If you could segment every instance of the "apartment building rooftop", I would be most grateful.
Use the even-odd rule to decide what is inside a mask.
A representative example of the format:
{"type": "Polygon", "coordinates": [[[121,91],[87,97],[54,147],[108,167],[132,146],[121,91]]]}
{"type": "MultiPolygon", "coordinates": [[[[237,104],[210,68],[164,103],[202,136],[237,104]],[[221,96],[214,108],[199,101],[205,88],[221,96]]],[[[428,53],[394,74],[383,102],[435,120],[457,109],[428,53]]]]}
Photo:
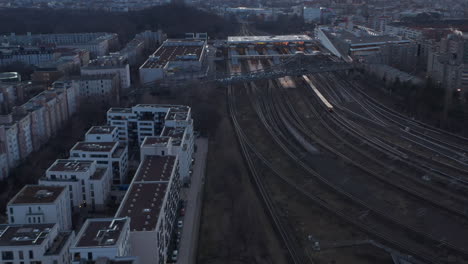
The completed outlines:
{"type": "Polygon", "coordinates": [[[113,107],[108,110],[108,113],[132,113],[132,109],[130,108],[119,108],[113,107]]]}
{"type": "Polygon", "coordinates": [[[161,136],[170,137],[173,139],[172,142],[173,145],[178,146],[180,145],[186,130],[186,128],[184,127],[166,127],[168,126],[164,127],[164,128],[161,136]]]}
{"type": "Polygon", "coordinates": [[[53,242],[47,250],[44,255],[48,256],[51,255],[56,255],[60,253],[64,247],[66,243],[67,240],[71,238],[72,232],[61,232],[54,238],[53,242]]]}
{"type": "Polygon", "coordinates": [[[67,189],[62,186],[54,186],[32,185],[26,185],[17,193],[9,203],[9,205],[30,204],[41,204],[52,203],[67,189]]]}
{"type": "Polygon", "coordinates": [[[51,230],[55,224],[28,224],[26,225],[0,225],[0,246],[4,247],[19,246],[41,245],[48,237],[51,230]]]}
{"type": "Polygon", "coordinates": [[[130,229],[133,231],[150,231],[155,230],[161,208],[168,186],[168,182],[160,183],[150,183],[141,182],[137,183],[133,183],[127,192],[126,197],[119,209],[118,213],[118,217],[130,217],[131,219],[130,229]]]}
{"type": "Polygon", "coordinates": [[[118,142],[77,142],[70,151],[77,151],[96,152],[110,152],[117,144],[118,146],[118,142]]]}
{"type": "Polygon", "coordinates": [[[89,178],[92,180],[98,180],[102,179],[102,177],[106,174],[107,170],[107,168],[96,168],[96,170],[94,174],[89,178]]]}
{"type": "Polygon", "coordinates": [[[115,246],[123,234],[125,225],[130,222],[130,218],[120,218],[116,219],[110,218],[96,218],[94,219],[87,219],[84,225],[77,236],[76,241],[74,247],[108,247],[115,246]]]}
{"type": "Polygon", "coordinates": [[[56,160],[56,162],[48,169],[49,171],[66,172],[81,172],[88,171],[93,163],[93,161],[78,160],[62,159],[60,160],[56,160]]]}
{"type": "Polygon", "coordinates": [[[140,167],[135,176],[134,181],[139,182],[165,182],[169,181],[174,165],[175,167],[176,156],[146,156],[142,162],[141,161],[140,167]]]}
{"type": "Polygon", "coordinates": [[[162,145],[166,145],[169,141],[171,138],[166,136],[162,137],[153,137],[147,136],[142,143],[143,146],[149,146],[162,145]]]}
{"type": "Polygon", "coordinates": [[[113,131],[118,129],[116,128],[118,127],[108,126],[93,126],[88,130],[87,134],[112,134],[113,131]]]}

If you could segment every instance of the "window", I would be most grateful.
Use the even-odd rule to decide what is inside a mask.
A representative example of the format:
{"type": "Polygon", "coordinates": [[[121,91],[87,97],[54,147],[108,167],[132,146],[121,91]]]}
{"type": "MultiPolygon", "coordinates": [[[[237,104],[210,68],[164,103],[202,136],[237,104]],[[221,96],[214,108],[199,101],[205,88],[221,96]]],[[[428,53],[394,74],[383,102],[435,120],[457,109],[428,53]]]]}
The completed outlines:
{"type": "Polygon", "coordinates": [[[9,208],[10,214],[13,214],[13,208],[11,207],[9,208]]]}
{"type": "Polygon", "coordinates": [[[92,260],[93,259],[93,255],[92,252],[88,252],[88,260],[92,260]]]}
{"type": "Polygon", "coordinates": [[[11,216],[10,221],[12,225],[15,221],[14,222],[14,218],[15,217],[11,216]]]}
{"type": "Polygon", "coordinates": [[[19,252],[19,259],[24,259],[24,256],[23,251],[19,251],[18,254],[19,252]]]}
{"type": "Polygon", "coordinates": [[[34,254],[32,250],[29,250],[29,259],[34,259],[34,254]]]}
{"type": "Polygon", "coordinates": [[[11,251],[2,251],[2,260],[13,260],[13,252],[11,251]]]}

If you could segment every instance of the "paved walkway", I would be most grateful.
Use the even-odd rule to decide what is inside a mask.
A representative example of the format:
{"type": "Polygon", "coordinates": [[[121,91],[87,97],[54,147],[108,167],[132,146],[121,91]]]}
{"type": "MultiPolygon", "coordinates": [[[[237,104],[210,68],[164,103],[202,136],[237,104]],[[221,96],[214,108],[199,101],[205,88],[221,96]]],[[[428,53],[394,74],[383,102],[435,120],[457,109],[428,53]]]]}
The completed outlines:
{"type": "Polygon", "coordinates": [[[195,141],[197,147],[197,151],[195,154],[195,160],[190,188],[186,190],[185,197],[187,201],[186,207],[185,209],[184,224],[182,232],[182,237],[179,250],[179,254],[177,262],[179,264],[190,264],[195,263],[195,252],[197,248],[198,236],[200,220],[201,208],[203,197],[202,198],[203,192],[202,188],[204,181],[207,154],[208,150],[208,138],[200,138],[195,141]]]}

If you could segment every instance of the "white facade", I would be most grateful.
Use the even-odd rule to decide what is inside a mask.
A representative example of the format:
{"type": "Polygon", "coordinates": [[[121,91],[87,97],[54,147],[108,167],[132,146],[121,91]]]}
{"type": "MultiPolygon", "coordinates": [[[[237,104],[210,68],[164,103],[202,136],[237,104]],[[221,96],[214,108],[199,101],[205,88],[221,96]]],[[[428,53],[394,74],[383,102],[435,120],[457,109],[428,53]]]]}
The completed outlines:
{"type": "Polygon", "coordinates": [[[191,117],[191,108],[187,106],[173,105],[163,105],[142,104],[129,108],[111,108],[107,113],[107,119],[108,125],[118,127],[119,141],[128,143],[131,146],[140,146],[146,136],[160,136],[165,126],[170,127],[192,127],[189,132],[193,130],[193,121],[191,117]]]}
{"type": "Polygon", "coordinates": [[[96,161],[98,167],[107,167],[112,173],[112,180],[113,184],[121,184],[125,182],[128,170],[128,149],[126,144],[121,142],[78,142],[70,151],[70,158],[80,160],[92,160],[96,161]]]}
{"type": "Polygon", "coordinates": [[[162,133],[162,136],[156,137],[146,137],[141,146],[140,151],[140,160],[143,160],[145,156],[152,155],[158,155],[162,156],[167,155],[174,155],[178,156],[181,180],[185,182],[189,181],[191,173],[194,148],[194,139],[192,126],[188,126],[186,127],[179,127],[173,128],[169,127],[165,127],[162,133]]]}
{"type": "Polygon", "coordinates": [[[61,231],[71,230],[72,226],[70,198],[68,189],[64,187],[58,186],[26,185],[23,189],[14,196],[9,202],[7,206],[7,212],[9,224],[32,224],[55,223],[58,225],[58,229],[61,231]]]}
{"type": "Polygon", "coordinates": [[[0,250],[1,254],[0,259],[1,263],[8,264],[40,263],[49,264],[70,264],[71,262],[69,251],[70,246],[74,237],[74,232],[61,232],[56,224],[29,224],[27,225],[0,225],[0,250]]]}
{"type": "Polygon", "coordinates": [[[141,263],[166,263],[171,233],[175,227],[174,223],[175,221],[180,194],[181,184],[177,157],[171,156],[147,156],[142,161],[125,196],[124,200],[121,204],[117,212],[116,217],[131,217],[130,234],[131,255],[138,256],[141,263]]]}
{"type": "Polygon", "coordinates": [[[72,257],[72,263],[76,264],[80,264],[84,261],[95,261],[100,258],[105,258],[111,260],[115,260],[124,257],[128,257],[130,253],[129,235],[130,231],[130,218],[92,218],[87,219],[77,236],[70,250],[70,253],[72,257]]]}
{"type": "Polygon", "coordinates": [[[119,141],[118,134],[118,130],[116,127],[108,126],[92,126],[87,132],[85,136],[85,141],[88,142],[115,142],[119,141]]]}
{"type": "Polygon", "coordinates": [[[45,177],[39,180],[39,184],[49,186],[64,186],[69,190],[70,194],[69,198],[73,207],[77,209],[84,206],[88,207],[92,210],[96,210],[105,209],[111,188],[111,171],[107,168],[98,168],[96,161],[87,161],[66,159],[64,160],[57,160],[46,172],[45,177]]]}

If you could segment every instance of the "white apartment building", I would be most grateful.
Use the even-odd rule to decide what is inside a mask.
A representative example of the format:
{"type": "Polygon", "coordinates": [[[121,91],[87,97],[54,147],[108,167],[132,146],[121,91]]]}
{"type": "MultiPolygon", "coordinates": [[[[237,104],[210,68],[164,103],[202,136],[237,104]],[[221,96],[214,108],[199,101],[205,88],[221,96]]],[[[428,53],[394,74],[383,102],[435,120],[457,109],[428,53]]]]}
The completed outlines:
{"type": "Polygon", "coordinates": [[[163,131],[159,137],[146,137],[143,142],[140,148],[140,160],[143,160],[146,155],[158,155],[162,156],[169,155],[173,155],[178,156],[179,164],[180,169],[179,169],[182,182],[188,182],[190,178],[193,161],[194,143],[194,139],[192,127],[164,127],[163,131]]]}
{"type": "Polygon", "coordinates": [[[79,89],[81,98],[85,100],[93,100],[105,103],[106,102],[118,102],[119,98],[120,90],[120,85],[121,85],[118,73],[114,73],[112,74],[90,75],[83,75],[79,77],[79,83],[80,87],[79,89]]]}
{"type": "Polygon", "coordinates": [[[131,221],[130,226],[130,234],[129,239],[131,247],[131,255],[138,256],[141,263],[154,263],[161,264],[166,263],[171,233],[173,232],[177,208],[180,196],[180,192],[181,184],[180,180],[178,160],[176,156],[145,156],[144,160],[142,160],[122,203],[116,213],[116,217],[130,217],[131,221]]]}
{"type": "Polygon", "coordinates": [[[7,264],[22,264],[26,263],[37,264],[71,264],[71,259],[69,249],[74,238],[74,232],[70,231],[64,232],[60,231],[58,224],[49,223],[51,224],[35,224],[13,225],[0,225],[0,263],[7,264]]]}
{"type": "Polygon", "coordinates": [[[120,86],[121,89],[126,89],[130,88],[131,84],[130,70],[129,65],[126,59],[120,56],[102,56],[97,59],[92,61],[86,66],[81,68],[81,76],[88,75],[100,75],[117,74],[119,78],[120,86]]]}
{"type": "Polygon", "coordinates": [[[112,177],[111,172],[107,167],[98,167],[96,161],[77,160],[67,159],[58,159],[47,169],[45,177],[39,180],[39,185],[52,186],[62,186],[67,188],[70,194],[69,198],[71,202],[72,207],[77,210],[80,207],[88,207],[92,210],[105,210],[111,188],[112,177]]]}
{"type": "Polygon", "coordinates": [[[125,183],[128,169],[128,151],[127,144],[122,142],[77,142],[70,151],[70,158],[80,160],[92,160],[96,161],[98,167],[106,167],[111,171],[113,184],[120,184],[125,183]]]}
{"type": "Polygon", "coordinates": [[[175,105],[140,104],[139,104],[130,108],[110,108],[107,113],[107,119],[108,125],[118,127],[119,141],[128,143],[130,147],[140,146],[146,136],[160,136],[165,126],[170,127],[190,127],[187,136],[193,137],[193,120],[191,117],[191,108],[187,106],[175,105]]]}
{"type": "Polygon", "coordinates": [[[58,225],[58,229],[61,231],[71,230],[72,226],[70,197],[68,189],[62,186],[25,185],[8,203],[7,206],[7,212],[9,224],[32,224],[55,223],[58,225]]]}
{"type": "Polygon", "coordinates": [[[95,262],[99,259],[104,258],[111,260],[116,260],[130,256],[130,245],[129,241],[130,225],[130,218],[88,218],[84,224],[70,249],[70,253],[72,257],[72,263],[77,264],[95,262]]]}
{"type": "Polygon", "coordinates": [[[117,127],[107,126],[92,126],[87,132],[85,136],[85,141],[88,142],[115,142],[119,141],[118,135],[118,131],[117,127]]]}

